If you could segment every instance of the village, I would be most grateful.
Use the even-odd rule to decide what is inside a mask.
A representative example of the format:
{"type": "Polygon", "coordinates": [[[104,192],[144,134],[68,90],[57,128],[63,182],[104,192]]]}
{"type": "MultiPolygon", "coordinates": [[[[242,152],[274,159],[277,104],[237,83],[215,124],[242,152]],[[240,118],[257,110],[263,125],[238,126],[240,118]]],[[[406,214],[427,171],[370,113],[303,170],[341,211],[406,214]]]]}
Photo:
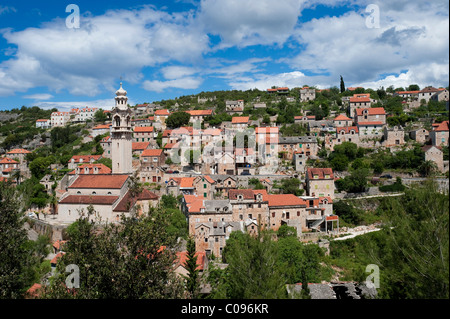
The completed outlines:
{"type": "MultiPolygon", "coordinates": [[[[434,175],[444,179],[444,188],[448,188],[448,168],[449,121],[435,122],[423,121],[408,123],[408,129],[400,125],[390,125],[389,118],[395,116],[388,112],[368,93],[360,93],[364,88],[348,88],[339,109],[320,119],[306,110],[319,94],[328,91],[307,87],[292,89],[286,87],[266,89],[265,100],[277,105],[302,104],[306,112],[295,116],[292,125],[302,129],[302,134],[284,134],[288,125],[277,123],[277,114],[255,120],[251,112],[264,110],[269,107],[259,98],[254,101],[225,100],[225,113],[230,119],[213,126],[208,122],[216,116],[214,104],[215,98],[197,98],[199,109],[187,109],[177,104],[170,108],[148,103],[130,107],[127,94],[121,82],[111,110],[91,108],[73,109],[69,112],[52,112],[50,119],[37,119],[35,125],[45,134],[56,128],[89,124],[82,143],[90,143],[96,139],[101,147],[102,154],[73,155],[65,164],[49,163],[45,175],[40,181],[42,191],[53,195],[53,200],[40,205],[33,204],[26,210],[37,232],[51,231],[54,250],[53,267],[64,252],[62,248],[64,230],[91,209],[96,212],[88,217],[95,223],[120,223],[123,216],[138,216],[159,205],[162,195],[175,197],[188,225],[188,235],[195,239],[195,247],[200,269],[206,269],[209,259],[221,258],[222,252],[231,233],[237,231],[254,234],[263,229],[277,231],[283,224],[294,228],[299,241],[323,243],[322,238],[338,238],[349,233],[346,227],[340,227],[340,218],[333,208],[334,203],[356,194],[341,190],[338,183],[350,175],[349,170],[324,166],[323,157],[345,145],[354,144],[357,149],[386,150],[392,154],[419,147],[423,153],[423,161],[434,175]],[[102,121],[94,121],[99,112],[103,114],[102,121]],[[183,117],[181,113],[188,115],[178,123],[173,120],[183,117]],[[137,194],[134,189],[137,185],[143,186],[137,194]],[[444,148],[448,152],[444,161],[444,148]]],[[[1,180],[19,185],[32,176],[27,155],[50,142],[42,140],[25,148],[15,148],[5,151],[0,160],[1,180]]],[[[448,112],[449,91],[443,88],[427,87],[421,90],[397,91],[388,94],[401,99],[402,111],[407,113],[432,101],[445,103],[448,112]]],[[[371,184],[392,185],[396,181],[393,177],[380,173],[372,175],[371,184]]],[[[405,183],[421,176],[397,174],[405,183]]],[[[373,195],[365,184],[360,196],[373,195]]],[[[180,273],[186,272],[181,263],[180,273]]]]}

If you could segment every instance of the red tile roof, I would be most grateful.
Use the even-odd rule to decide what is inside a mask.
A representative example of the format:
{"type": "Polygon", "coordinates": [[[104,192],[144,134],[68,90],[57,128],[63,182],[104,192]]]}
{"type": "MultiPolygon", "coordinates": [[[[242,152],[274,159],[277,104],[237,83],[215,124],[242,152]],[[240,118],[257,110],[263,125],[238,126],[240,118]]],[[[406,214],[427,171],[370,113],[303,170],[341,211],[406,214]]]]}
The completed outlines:
{"type": "MultiPolygon", "coordinates": [[[[80,169],[80,174],[84,174],[85,168],[87,168],[89,169],[89,173],[87,174],[94,174],[94,167],[97,167],[97,174],[111,174],[111,169],[105,165],[103,164],[83,164],[77,167],[80,169]]],[[[69,175],[73,175],[76,174],[76,169],[75,169],[68,173],[69,175]]]]}
{"type": "Polygon", "coordinates": [[[332,169],[330,168],[307,168],[307,175],[310,180],[313,180],[315,175],[318,175],[318,179],[326,179],[325,176],[329,174],[329,178],[327,179],[334,179],[334,175],[332,169]]]}
{"type": "Polygon", "coordinates": [[[104,125],[98,125],[93,128],[93,130],[108,129],[111,127],[111,124],[106,124],[104,125]]]}
{"type": "Polygon", "coordinates": [[[149,147],[150,143],[151,142],[132,142],[132,151],[142,150],[146,150],[149,147]]]}
{"type": "Polygon", "coordinates": [[[242,195],[244,200],[254,199],[255,194],[252,189],[230,189],[228,193],[228,196],[230,200],[234,200],[238,199],[238,195],[242,195]]]}
{"type": "Polygon", "coordinates": [[[150,126],[148,127],[134,127],[134,133],[150,133],[154,131],[154,127],[150,126]]]}
{"type": "Polygon", "coordinates": [[[70,163],[73,159],[75,163],[84,162],[82,163],[88,162],[92,159],[95,161],[99,160],[101,157],[101,155],[74,155],[68,162],[70,163]],[[83,161],[80,161],[81,160],[83,161]]]}
{"type": "Polygon", "coordinates": [[[275,195],[269,195],[267,196],[268,200],[268,205],[269,207],[290,206],[305,206],[306,208],[306,202],[302,199],[292,194],[279,194],[275,195]]]}
{"type": "Polygon", "coordinates": [[[7,157],[2,157],[4,158],[0,158],[0,164],[18,164],[18,162],[14,160],[7,157]]]}
{"type": "Polygon", "coordinates": [[[335,121],[351,121],[351,119],[344,115],[341,114],[337,116],[334,120],[335,121]]]}
{"type": "Polygon", "coordinates": [[[348,126],[346,127],[340,127],[336,128],[338,134],[342,132],[340,131],[344,131],[347,134],[352,130],[356,131],[354,132],[356,133],[360,132],[359,131],[357,126],[352,126],[348,127],[348,126]]]}
{"type": "Polygon", "coordinates": [[[167,109],[163,109],[161,110],[156,110],[154,114],[157,115],[162,116],[166,116],[170,115],[170,113],[167,109]]]}
{"type": "Polygon", "coordinates": [[[158,200],[158,196],[152,192],[146,189],[143,189],[143,190],[138,196],[132,197],[129,190],[126,194],[114,209],[113,211],[116,212],[129,212],[132,207],[134,207],[134,206],[137,201],[144,200],[158,200]]]}
{"type": "Polygon", "coordinates": [[[97,205],[111,205],[119,199],[119,196],[103,195],[69,195],[61,200],[59,203],[62,204],[79,204],[90,205],[88,204],[97,205]]]}
{"type": "Polygon", "coordinates": [[[360,108],[356,109],[356,112],[358,116],[362,116],[364,110],[367,110],[369,115],[385,115],[386,113],[383,107],[378,107],[374,108],[360,108]]]}
{"type": "Polygon", "coordinates": [[[373,121],[371,122],[358,122],[358,126],[373,126],[382,125],[384,124],[380,121],[373,121]]]}
{"type": "Polygon", "coordinates": [[[167,143],[164,147],[164,149],[178,149],[180,147],[179,144],[180,143],[167,143]]]}
{"type": "Polygon", "coordinates": [[[46,122],[51,120],[48,119],[40,119],[36,120],[36,122],[46,122]]]}
{"type": "Polygon", "coordinates": [[[249,117],[247,116],[245,117],[233,117],[232,119],[232,123],[237,124],[241,124],[250,122],[249,121],[249,117]]]}
{"type": "Polygon", "coordinates": [[[30,151],[23,149],[14,149],[6,153],[9,154],[26,154],[31,153],[30,151]]]}
{"type": "Polygon", "coordinates": [[[118,189],[122,188],[129,177],[128,175],[79,175],[75,181],[68,188],[86,188],[107,189],[118,189]]]}
{"type": "Polygon", "coordinates": [[[163,150],[161,149],[146,149],[142,152],[141,157],[152,157],[156,156],[158,157],[162,155],[163,154],[163,150]]]}
{"type": "Polygon", "coordinates": [[[444,121],[440,123],[435,123],[437,124],[439,125],[434,126],[434,131],[449,131],[449,121],[444,121]]]}
{"type": "Polygon", "coordinates": [[[180,188],[193,188],[193,182],[195,178],[193,177],[182,177],[181,180],[180,184],[180,188]]]}
{"type": "Polygon", "coordinates": [[[189,113],[192,116],[205,116],[212,115],[212,110],[190,110],[185,112],[189,113]]]}

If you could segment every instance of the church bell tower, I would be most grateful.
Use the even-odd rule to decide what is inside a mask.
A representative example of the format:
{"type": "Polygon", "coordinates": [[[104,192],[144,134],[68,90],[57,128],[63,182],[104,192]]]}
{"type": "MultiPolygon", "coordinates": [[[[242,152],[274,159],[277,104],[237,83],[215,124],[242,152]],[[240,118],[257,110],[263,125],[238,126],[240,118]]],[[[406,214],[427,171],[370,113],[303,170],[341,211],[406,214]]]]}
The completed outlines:
{"type": "Polygon", "coordinates": [[[112,111],[111,147],[112,159],[112,174],[132,174],[132,136],[131,117],[132,112],[127,104],[127,92],[122,87],[122,81],[120,87],[116,92],[115,102],[115,106],[112,111]]]}

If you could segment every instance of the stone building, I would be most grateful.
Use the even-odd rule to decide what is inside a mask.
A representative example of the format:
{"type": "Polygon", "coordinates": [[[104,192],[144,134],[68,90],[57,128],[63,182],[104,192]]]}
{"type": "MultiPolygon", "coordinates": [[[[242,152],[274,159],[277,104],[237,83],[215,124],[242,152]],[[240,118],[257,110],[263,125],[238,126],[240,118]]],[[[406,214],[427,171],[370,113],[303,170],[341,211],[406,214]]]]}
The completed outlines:
{"type": "Polygon", "coordinates": [[[440,172],[444,172],[444,168],[443,153],[440,147],[439,147],[432,145],[427,145],[421,148],[424,151],[425,155],[425,161],[431,161],[435,163],[437,167],[437,168],[440,172]]]}
{"type": "Polygon", "coordinates": [[[433,128],[430,132],[430,138],[432,142],[432,145],[439,146],[448,146],[449,144],[449,121],[444,121],[440,123],[433,124],[433,128]]]}
{"type": "Polygon", "coordinates": [[[419,129],[414,130],[409,133],[411,139],[415,140],[418,143],[424,144],[429,138],[429,131],[423,128],[419,128],[419,129]]]}
{"type": "Polygon", "coordinates": [[[333,172],[331,168],[307,168],[306,180],[306,184],[307,192],[308,196],[317,197],[329,197],[334,200],[335,185],[334,184],[334,176],[333,172]]]}
{"type": "Polygon", "coordinates": [[[405,144],[404,135],[404,130],[402,126],[397,126],[391,127],[385,126],[384,129],[384,137],[383,146],[388,147],[393,147],[400,146],[405,144]]]}

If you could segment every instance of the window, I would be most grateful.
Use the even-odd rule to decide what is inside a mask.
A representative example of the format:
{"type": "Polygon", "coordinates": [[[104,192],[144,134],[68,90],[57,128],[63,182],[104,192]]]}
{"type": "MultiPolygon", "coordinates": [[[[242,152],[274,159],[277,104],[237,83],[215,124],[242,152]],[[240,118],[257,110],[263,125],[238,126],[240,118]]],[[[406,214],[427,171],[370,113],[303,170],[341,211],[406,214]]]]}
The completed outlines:
{"type": "Polygon", "coordinates": [[[252,219],[252,214],[248,214],[248,218],[251,219],[252,219]]]}
{"type": "Polygon", "coordinates": [[[297,216],[300,216],[300,211],[297,211],[297,216]]]}
{"type": "Polygon", "coordinates": [[[290,219],[290,213],[288,212],[286,212],[286,219],[290,219]]]}
{"type": "Polygon", "coordinates": [[[273,219],[275,216],[275,212],[273,212],[272,215],[273,219]]]}
{"type": "Polygon", "coordinates": [[[203,185],[205,189],[207,188],[207,184],[205,184],[203,185]]]}
{"type": "Polygon", "coordinates": [[[240,221],[241,220],[243,220],[243,215],[241,213],[239,216],[240,221]]]}
{"type": "Polygon", "coordinates": [[[204,197],[206,198],[207,197],[207,193],[204,193],[204,197]]]}
{"type": "Polygon", "coordinates": [[[215,242],[219,242],[219,238],[217,236],[215,239],[215,242]]]}
{"type": "Polygon", "coordinates": [[[204,241],[207,242],[208,242],[208,238],[205,238],[204,241]]]}

